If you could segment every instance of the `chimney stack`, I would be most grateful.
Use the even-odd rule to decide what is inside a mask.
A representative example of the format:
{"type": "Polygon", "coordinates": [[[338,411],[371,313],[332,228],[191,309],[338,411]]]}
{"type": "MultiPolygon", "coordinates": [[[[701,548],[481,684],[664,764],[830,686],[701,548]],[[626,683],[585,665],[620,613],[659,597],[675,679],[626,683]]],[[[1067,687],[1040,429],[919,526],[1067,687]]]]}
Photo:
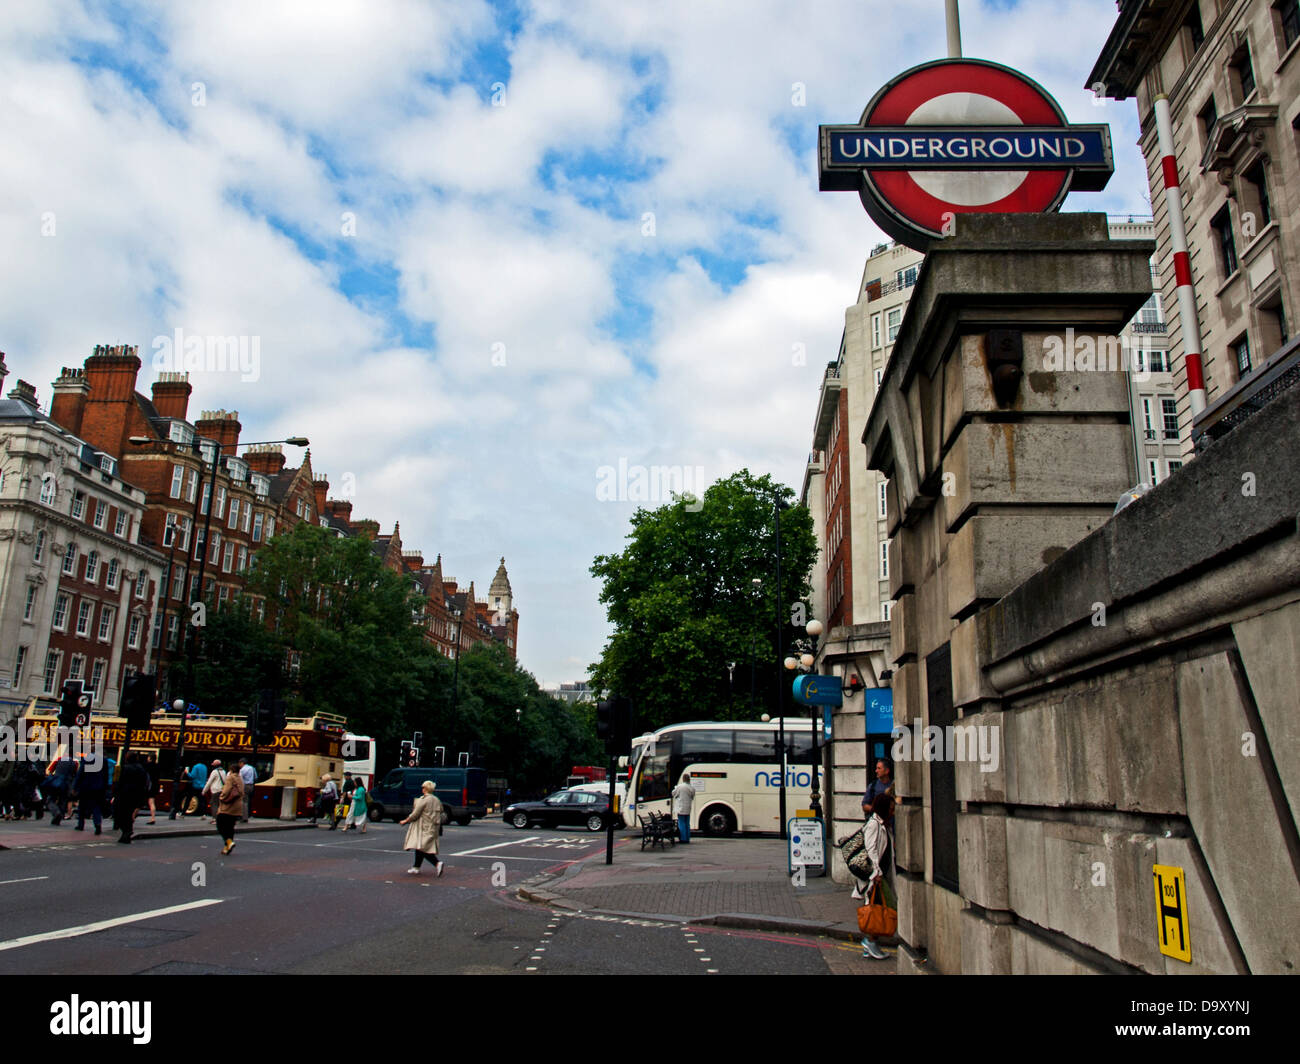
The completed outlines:
{"type": "Polygon", "coordinates": [[[327,476],[323,474],[313,479],[316,514],[325,515],[329,512],[327,499],[329,484],[327,476]]]}
{"type": "Polygon", "coordinates": [[[352,504],[350,501],[334,499],[330,499],[326,501],[323,511],[326,515],[350,523],[352,504]]]}
{"type": "Polygon", "coordinates": [[[36,391],[33,385],[20,379],[16,383],[16,387],[9,392],[8,399],[23,402],[39,409],[36,391]]]}
{"type": "Polygon", "coordinates": [[[353,526],[359,536],[371,541],[376,540],[379,534],[379,522],[369,519],[362,519],[352,523],[353,526]]]}
{"type": "Polygon", "coordinates": [[[182,420],[186,420],[188,404],[188,400],[192,392],[192,387],[188,381],[188,374],[183,372],[162,372],[152,386],[153,404],[160,417],[182,420]]]}
{"type": "Polygon", "coordinates": [[[138,348],[133,345],[96,345],[93,354],[85,363],[84,376],[95,402],[127,402],[131,401],[141,363],[137,356],[138,348]]]}
{"type": "Polygon", "coordinates": [[[215,440],[221,445],[222,456],[234,455],[238,446],[239,435],[242,427],[238,419],[238,412],[222,410],[201,411],[199,419],[195,423],[195,429],[198,435],[215,440]]]}
{"type": "Polygon", "coordinates": [[[286,459],[280,444],[264,444],[250,447],[243,456],[251,471],[264,475],[274,477],[284,469],[286,459]]]}
{"type": "Polygon", "coordinates": [[[83,369],[63,367],[60,376],[53,384],[53,398],[51,404],[50,419],[75,435],[80,435],[86,402],[90,391],[83,369]]]}
{"type": "Polygon", "coordinates": [[[8,373],[8,369],[4,361],[4,352],[0,351],[0,389],[2,389],[4,380],[8,373]]]}

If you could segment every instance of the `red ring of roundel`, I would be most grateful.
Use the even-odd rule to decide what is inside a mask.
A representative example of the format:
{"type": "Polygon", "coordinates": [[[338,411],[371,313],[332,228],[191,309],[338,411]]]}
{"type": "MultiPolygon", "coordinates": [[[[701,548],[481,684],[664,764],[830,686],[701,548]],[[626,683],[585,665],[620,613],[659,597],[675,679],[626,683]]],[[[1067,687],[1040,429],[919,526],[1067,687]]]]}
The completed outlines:
{"type": "MultiPolygon", "coordinates": [[[[1029,81],[1004,68],[975,63],[955,61],[926,67],[898,82],[879,99],[864,120],[866,126],[902,126],[917,107],[935,97],[957,91],[989,96],[1008,106],[1026,125],[1059,126],[1066,124],[1053,101],[1029,81]],[[953,82],[960,67],[958,84],[953,82]]],[[[910,224],[935,233],[943,232],[945,213],[1040,213],[1049,209],[1063,194],[1070,179],[1070,170],[1031,171],[1015,192],[995,202],[977,206],[953,205],[926,193],[907,171],[868,171],[864,174],[868,185],[874,187],[877,197],[910,224]]]]}

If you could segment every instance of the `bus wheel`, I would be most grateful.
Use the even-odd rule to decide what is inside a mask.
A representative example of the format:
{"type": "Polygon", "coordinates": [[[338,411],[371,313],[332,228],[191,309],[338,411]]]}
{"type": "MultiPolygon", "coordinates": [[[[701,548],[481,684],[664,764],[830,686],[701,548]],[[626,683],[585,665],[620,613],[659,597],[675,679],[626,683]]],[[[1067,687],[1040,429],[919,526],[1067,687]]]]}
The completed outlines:
{"type": "Polygon", "coordinates": [[[734,817],[727,808],[720,806],[714,806],[706,810],[700,817],[700,829],[704,834],[712,836],[723,836],[730,835],[735,831],[736,825],[734,817]]]}

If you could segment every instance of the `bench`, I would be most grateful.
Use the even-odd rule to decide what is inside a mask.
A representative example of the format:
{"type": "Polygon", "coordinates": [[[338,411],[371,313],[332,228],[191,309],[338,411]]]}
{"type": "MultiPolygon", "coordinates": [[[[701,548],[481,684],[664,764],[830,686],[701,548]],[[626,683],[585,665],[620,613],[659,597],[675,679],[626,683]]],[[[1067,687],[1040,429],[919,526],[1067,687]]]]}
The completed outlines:
{"type": "Polygon", "coordinates": [[[665,814],[651,813],[648,818],[638,815],[637,819],[640,823],[642,828],[641,849],[644,850],[648,844],[652,847],[657,845],[662,848],[666,839],[674,847],[677,840],[677,827],[673,818],[665,814]]]}

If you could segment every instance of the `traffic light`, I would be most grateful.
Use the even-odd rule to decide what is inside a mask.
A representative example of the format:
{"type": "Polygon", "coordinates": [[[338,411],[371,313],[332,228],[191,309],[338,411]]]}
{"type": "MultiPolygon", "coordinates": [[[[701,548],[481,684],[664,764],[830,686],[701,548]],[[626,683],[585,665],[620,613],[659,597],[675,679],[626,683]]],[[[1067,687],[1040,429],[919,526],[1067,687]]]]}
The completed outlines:
{"type": "Polygon", "coordinates": [[[434,764],[440,767],[445,765],[446,746],[435,746],[434,751],[435,755],[434,764]]]}
{"type": "Polygon", "coordinates": [[[596,726],[597,738],[608,748],[614,739],[615,717],[616,712],[615,700],[606,700],[598,703],[596,709],[596,726]]]}
{"type": "Polygon", "coordinates": [[[250,729],[252,733],[252,740],[255,746],[268,745],[273,741],[274,734],[285,727],[285,712],[283,703],[276,692],[268,689],[260,692],[258,705],[249,718],[250,729]]]}
{"type": "Polygon", "coordinates": [[[127,678],[124,684],[121,699],[121,713],[126,719],[127,727],[133,730],[147,728],[151,721],[156,694],[156,676],[151,674],[141,674],[137,673],[127,678]]]}
{"type": "Polygon", "coordinates": [[[63,684],[59,720],[59,725],[63,727],[71,727],[88,722],[88,702],[83,706],[82,684],[81,680],[68,680],[63,684]],[[83,715],[86,720],[79,720],[83,715]]]}
{"type": "Polygon", "coordinates": [[[597,717],[596,722],[597,736],[604,744],[608,754],[616,756],[630,752],[631,741],[631,724],[632,704],[630,699],[623,697],[616,697],[597,704],[597,717]]]}
{"type": "Polygon", "coordinates": [[[413,742],[408,740],[401,743],[401,751],[399,764],[404,767],[418,767],[420,754],[419,749],[413,742]]]}

